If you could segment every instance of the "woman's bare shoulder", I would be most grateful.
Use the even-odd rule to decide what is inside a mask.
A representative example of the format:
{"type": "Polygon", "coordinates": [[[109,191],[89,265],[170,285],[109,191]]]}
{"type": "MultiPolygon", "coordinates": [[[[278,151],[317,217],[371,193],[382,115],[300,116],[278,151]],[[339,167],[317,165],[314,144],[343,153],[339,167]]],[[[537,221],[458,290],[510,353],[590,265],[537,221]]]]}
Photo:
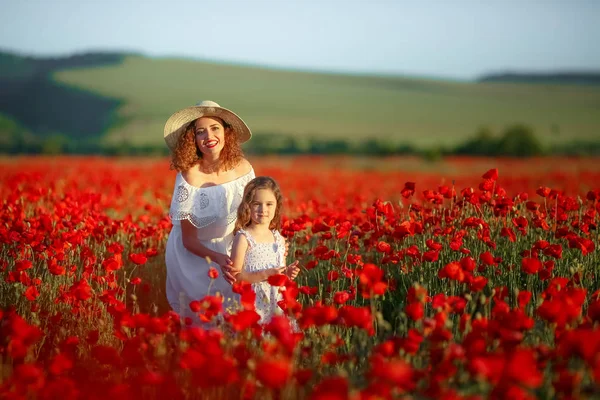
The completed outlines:
{"type": "Polygon", "coordinates": [[[243,158],[238,164],[235,169],[236,175],[241,176],[248,174],[252,169],[252,165],[250,163],[247,159],[243,158]]]}
{"type": "Polygon", "coordinates": [[[190,185],[199,187],[206,182],[207,178],[205,174],[200,171],[195,165],[187,170],[181,172],[183,179],[190,185]]]}

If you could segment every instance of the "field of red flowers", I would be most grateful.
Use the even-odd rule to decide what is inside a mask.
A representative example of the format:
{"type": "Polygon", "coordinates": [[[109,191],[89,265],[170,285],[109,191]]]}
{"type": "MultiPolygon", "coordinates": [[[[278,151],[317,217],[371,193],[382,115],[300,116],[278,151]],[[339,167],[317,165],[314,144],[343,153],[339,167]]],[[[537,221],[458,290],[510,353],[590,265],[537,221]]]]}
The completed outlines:
{"type": "MultiPolygon", "coordinates": [[[[291,158],[251,159],[257,175],[270,175],[278,180],[286,197],[283,234],[290,240],[289,259],[299,259],[303,270],[296,281],[271,282],[286,287],[281,307],[298,322],[301,332],[292,332],[288,318],[276,318],[266,327],[258,327],[251,288],[238,284],[234,289],[241,294],[243,310],[226,317],[222,329],[209,331],[187,326],[167,306],[164,291],[164,247],[171,225],[167,215],[175,176],[164,159],[58,158],[0,158],[0,397],[9,399],[144,398],[192,399],[360,399],[417,398],[470,399],[589,398],[600,396],[600,259],[599,255],[600,161],[589,159],[500,160],[456,158],[430,163],[417,159],[291,158]]],[[[222,313],[219,297],[210,296],[190,304],[204,320],[222,313]]]]}

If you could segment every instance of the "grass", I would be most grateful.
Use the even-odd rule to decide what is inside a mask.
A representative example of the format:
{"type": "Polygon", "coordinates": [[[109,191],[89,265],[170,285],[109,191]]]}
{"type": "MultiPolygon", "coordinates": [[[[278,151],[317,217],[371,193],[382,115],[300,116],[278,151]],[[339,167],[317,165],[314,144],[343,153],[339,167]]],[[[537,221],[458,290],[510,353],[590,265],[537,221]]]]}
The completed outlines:
{"type": "Polygon", "coordinates": [[[275,133],[297,137],[308,136],[356,141],[372,137],[411,144],[417,147],[429,147],[433,145],[453,145],[464,140],[482,126],[488,126],[497,132],[514,123],[524,123],[533,127],[545,144],[564,143],[574,139],[593,140],[600,139],[600,87],[456,82],[394,77],[358,76],[273,70],[254,67],[225,65],[181,59],[155,59],[131,56],[118,65],[57,71],[53,76],[57,81],[89,90],[99,94],[124,100],[125,104],[119,110],[120,122],[109,131],[108,140],[119,141],[126,138],[133,143],[156,143],[162,141],[161,133],[166,120],[172,112],[205,99],[211,99],[237,112],[249,125],[255,133],[275,133]]]}

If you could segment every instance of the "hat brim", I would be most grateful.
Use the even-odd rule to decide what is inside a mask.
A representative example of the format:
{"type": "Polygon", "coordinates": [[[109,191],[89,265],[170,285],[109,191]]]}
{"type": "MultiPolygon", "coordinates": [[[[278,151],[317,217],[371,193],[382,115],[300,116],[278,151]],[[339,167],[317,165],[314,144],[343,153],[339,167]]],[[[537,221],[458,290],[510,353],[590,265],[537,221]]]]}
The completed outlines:
{"type": "Polygon", "coordinates": [[[249,128],[241,118],[233,112],[225,108],[214,106],[191,106],[180,110],[171,115],[167,121],[164,128],[164,138],[167,145],[171,150],[174,150],[181,135],[190,122],[202,117],[218,117],[228,124],[237,134],[239,142],[243,143],[247,141],[251,138],[252,134],[249,128]]]}

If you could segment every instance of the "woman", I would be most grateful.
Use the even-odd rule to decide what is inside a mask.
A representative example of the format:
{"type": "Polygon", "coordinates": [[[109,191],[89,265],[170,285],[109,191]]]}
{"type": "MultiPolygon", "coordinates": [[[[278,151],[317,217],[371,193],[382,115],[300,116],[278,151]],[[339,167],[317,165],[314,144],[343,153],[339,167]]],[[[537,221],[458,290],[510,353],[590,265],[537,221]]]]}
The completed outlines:
{"type": "Polygon", "coordinates": [[[202,299],[206,295],[222,295],[224,310],[236,303],[231,284],[234,280],[231,271],[232,262],[229,257],[238,208],[242,198],[245,185],[255,177],[253,168],[243,155],[240,144],[250,139],[251,131],[240,117],[212,101],[204,101],[195,106],[185,108],[173,114],[165,125],[164,138],[172,153],[171,167],[178,171],[170,211],[173,227],[168,239],[166,250],[167,279],[166,286],[167,298],[172,308],[183,318],[188,317],[197,324],[198,318],[189,308],[190,301],[202,299]],[[216,279],[209,277],[210,266],[221,266],[221,272],[216,279]]]}

